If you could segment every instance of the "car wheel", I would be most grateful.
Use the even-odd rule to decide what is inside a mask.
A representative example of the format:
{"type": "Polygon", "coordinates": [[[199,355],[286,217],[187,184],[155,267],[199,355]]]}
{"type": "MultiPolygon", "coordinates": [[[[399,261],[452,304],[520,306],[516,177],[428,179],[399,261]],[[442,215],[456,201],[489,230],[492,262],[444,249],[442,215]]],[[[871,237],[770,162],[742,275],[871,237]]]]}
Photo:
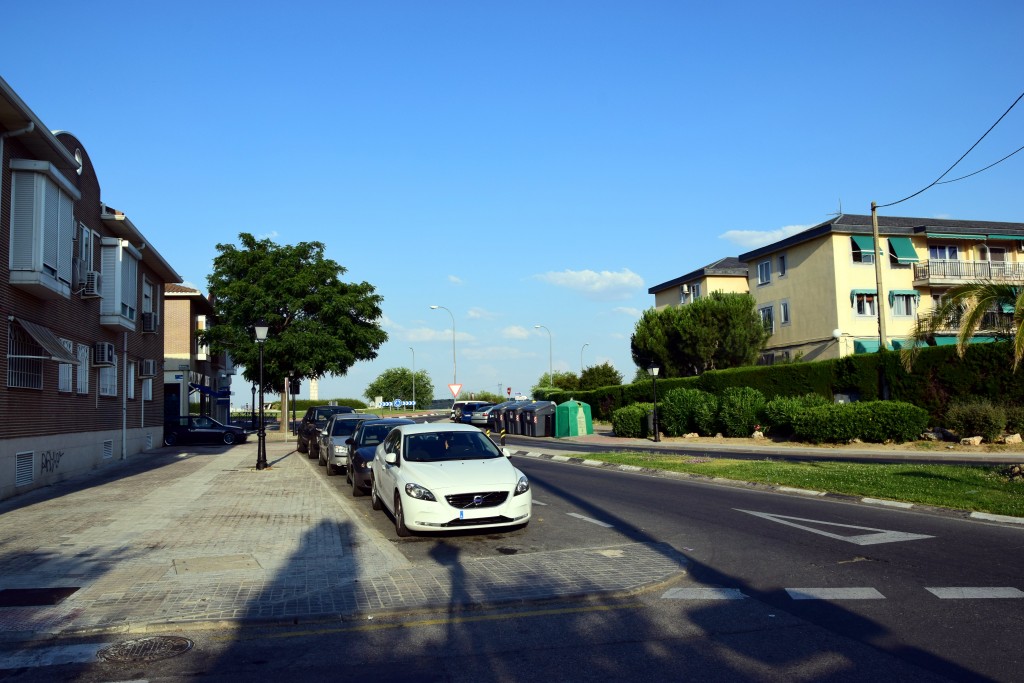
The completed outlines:
{"type": "Polygon", "coordinates": [[[297,448],[298,452],[303,453],[308,453],[308,443],[306,443],[301,440],[297,440],[297,448]]]}
{"type": "Polygon", "coordinates": [[[330,462],[326,462],[326,472],[327,476],[333,476],[337,473],[335,468],[330,462]]]}
{"type": "Polygon", "coordinates": [[[164,445],[169,446],[174,446],[177,441],[177,435],[173,433],[169,433],[164,435],[164,445]]]}
{"type": "Polygon", "coordinates": [[[394,515],[396,532],[399,537],[407,537],[411,535],[411,533],[405,524],[403,507],[401,503],[400,495],[396,491],[395,498],[394,515]]]}
{"type": "Polygon", "coordinates": [[[352,497],[362,497],[366,495],[362,488],[358,485],[357,480],[349,475],[349,480],[352,486],[352,497]]]}
{"type": "Polygon", "coordinates": [[[232,432],[224,432],[223,437],[223,443],[226,445],[233,445],[236,440],[236,435],[232,432]]]}
{"type": "Polygon", "coordinates": [[[378,494],[375,479],[371,478],[371,506],[373,510],[379,511],[383,509],[383,505],[381,500],[378,494]]]}
{"type": "Polygon", "coordinates": [[[314,451],[314,450],[311,443],[307,447],[307,455],[309,459],[311,459],[315,457],[319,457],[319,453],[314,451]]]}

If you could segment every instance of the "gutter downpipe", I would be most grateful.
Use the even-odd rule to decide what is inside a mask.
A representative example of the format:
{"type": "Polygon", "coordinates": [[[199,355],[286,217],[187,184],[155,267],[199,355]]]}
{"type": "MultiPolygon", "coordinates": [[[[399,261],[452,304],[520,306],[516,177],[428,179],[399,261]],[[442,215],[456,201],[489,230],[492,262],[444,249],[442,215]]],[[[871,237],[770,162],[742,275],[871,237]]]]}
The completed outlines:
{"type": "Polygon", "coordinates": [[[121,460],[127,460],[127,403],[128,375],[127,371],[128,367],[128,331],[123,332],[123,367],[121,368],[122,376],[122,439],[121,460]]]}

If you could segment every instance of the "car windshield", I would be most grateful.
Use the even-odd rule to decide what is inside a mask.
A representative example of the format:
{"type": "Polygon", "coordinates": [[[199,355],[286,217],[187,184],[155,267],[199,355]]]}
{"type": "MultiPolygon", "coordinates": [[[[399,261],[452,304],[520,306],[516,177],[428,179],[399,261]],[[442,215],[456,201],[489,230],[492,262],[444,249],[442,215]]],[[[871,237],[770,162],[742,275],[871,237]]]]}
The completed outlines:
{"type": "Polygon", "coordinates": [[[364,425],[357,445],[360,447],[377,445],[382,442],[393,427],[387,424],[378,424],[374,425],[364,425]]]}
{"type": "Polygon", "coordinates": [[[433,462],[457,460],[490,459],[503,457],[490,440],[480,432],[446,431],[420,434],[411,434],[406,437],[405,460],[419,462],[433,462]]]}
{"type": "Polygon", "coordinates": [[[333,436],[350,435],[354,432],[360,421],[355,419],[337,419],[334,422],[331,434],[333,436]]]}
{"type": "Polygon", "coordinates": [[[335,414],[345,412],[350,412],[350,409],[339,407],[333,407],[335,408],[319,409],[314,413],[313,418],[315,423],[319,428],[323,428],[330,417],[335,414]]]}

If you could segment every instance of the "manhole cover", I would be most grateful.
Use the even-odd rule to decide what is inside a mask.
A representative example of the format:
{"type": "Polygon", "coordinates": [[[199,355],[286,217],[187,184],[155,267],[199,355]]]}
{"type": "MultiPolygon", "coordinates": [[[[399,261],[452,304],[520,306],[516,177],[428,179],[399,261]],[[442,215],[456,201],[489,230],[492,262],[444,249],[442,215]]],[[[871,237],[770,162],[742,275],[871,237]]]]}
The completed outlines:
{"type": "Polygon", "coordinates": [[[128,663],[151,662],[168,658],[182,654],[193,648],[194,642],[184,637],[168,636],[157,636],[125,641],[115,644],[101,650],[96,654],[100,659],[111,662],[128,663]]]}

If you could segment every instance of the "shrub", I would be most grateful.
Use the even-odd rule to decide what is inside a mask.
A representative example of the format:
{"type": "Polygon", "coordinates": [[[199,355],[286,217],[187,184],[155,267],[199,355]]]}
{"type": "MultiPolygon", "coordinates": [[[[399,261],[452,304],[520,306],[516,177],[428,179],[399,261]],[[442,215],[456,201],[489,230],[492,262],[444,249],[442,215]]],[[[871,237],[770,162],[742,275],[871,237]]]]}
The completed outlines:
{"type": "Polygon", "coordinates": [[[653,403],[635,403],[628,406],[615,410],[612,415],[612,424],[615,435],[619,437],[630,438],[645,438],[650,434],[647,425],[647,413],[653,409],[653,403]]]}
{"type": "Polygon", "coordinates": [[[897,401],[873,401],[850,404],[850,408],[855,410],[859,438],[867,442],[883,443],[891,440],[899,443],[916,440],[927,427],[929,416],[926,410],[905,402],[897,401]]]}
{"type": "Polygon", "coordinates": [[[851,404],[828,404],[809,407],[797,413],[793,418],[793,424],[794,434],[797,439],[813,443],[846,443],[858,435],[855,411],[850,409],[851,404]]]}
{"type": "Polygon", "coordinates": [[[717,397],[702,390],[684,388],[671,390],[666,394],[663,402],[659,403],[659,427],[669,436],[680,436],[694,431],[704,435],[711,435],[715,433],[718,404],[717,397]]]}
{"type": "Polygon", "coordinates": [[[763,412],[765,424],[770,427],[773,433],[784,436],[792,435],[793,431],[793,422],[797,414],[810,407],[830,404],[826,398],[818,394],[811,393],[801,396],[776,397],[766,403],[763,412]]]}
{"type": "Polygon", "coordinates": [[[989,400],[973,398],[953,402],[946,411],[946,426],[951,429],[961,437],[967,437],[981,435],[987,442],[992,442],[1002,434],[1007,424],[1007,414],[1003,407],[992,404],[989,400]]]}
{"type": "Polygon", "coordinates": [[[765,404],[764,395],[756,389],[748,387],[729,387],[723,390],[719,406],[719,422],[725,435],[731,437],[742,437],[749,436],[760,422],[761,418],[761,412],[765,404]]]}
{"type": "Polygon", "coordinates": [[[1007,433],[1021,433],[1024,429],[1024,406],[1012,405],[1005,406],[1006,419],[1006,429],[1007,433]]]}

